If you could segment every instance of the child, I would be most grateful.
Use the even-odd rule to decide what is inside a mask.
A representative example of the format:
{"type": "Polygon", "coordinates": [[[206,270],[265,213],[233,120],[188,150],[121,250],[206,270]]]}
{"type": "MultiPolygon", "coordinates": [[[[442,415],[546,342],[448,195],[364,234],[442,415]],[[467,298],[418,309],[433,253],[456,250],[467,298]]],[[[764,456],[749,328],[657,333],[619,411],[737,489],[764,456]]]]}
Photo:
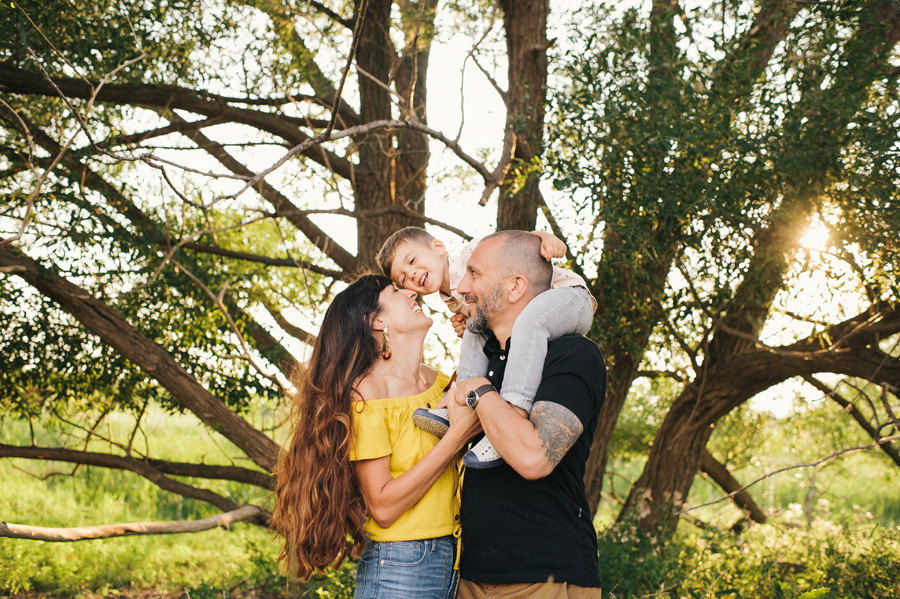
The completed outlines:
{"type": "MultiPolygon", "coordinates": [[[[508,364],[500,394],[507,402],[529,413],[540,381],[549,341],[569,333],[585,334],[590,327],[596,303],[582,279],[569,271],[554,267],[551,289],[540,294],[518,315],[512,331],[508,364]]],[[[457,376],[461,380],[486,374],[488,359],[483,350],[484,338],[463,329],[469,314],[465,299],[456,292],[457,285],[465,275],[466,263],[480,240],[475,240],[467,245],[459,256],[450,256],[443,243],[421,228],[408,227],[395,233],[385,241],[376,258],[384,273],[396,283],[423,296],[437,292],[454,314],[451,321],[458,335],[464,331],[457,376]]],[[[502,464],[503,460],[485,436],[478,444],[465,454],[463,461],[468,467],[487,468],[502,464]]],[[[441,437],[449,426],[447,409],[416,410],[414,421],[420,428],[441,437]]],[[[548,233],[535,232],[541,239],[541,254],[547,260],[564,256],[566,248],[562,241],[548,233]]]]}

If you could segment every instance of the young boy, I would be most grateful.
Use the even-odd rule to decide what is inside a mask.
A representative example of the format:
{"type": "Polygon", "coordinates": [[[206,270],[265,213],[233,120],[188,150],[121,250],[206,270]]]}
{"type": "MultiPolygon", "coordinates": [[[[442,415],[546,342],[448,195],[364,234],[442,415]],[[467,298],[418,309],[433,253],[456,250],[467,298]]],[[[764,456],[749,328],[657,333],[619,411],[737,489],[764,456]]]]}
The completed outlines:
{"type": "MultiPolygon", "coordinates": [[[[570,271],[554,267],[551,289],[538,295],[517,318],[512,331],[508,364],[500,394],[507,402],[529,413],[540,381],[549,341],[569,333],[585,334],[589,330],[597,304],[582,279],[570,271]]],[[[465,275],[466,263],[480,240],[471,241],[458,256],[449,255],[443,243],[420,227],[408,227],[395,233],[385,241],[376,258],[384,273],[396,283],[421,295],[437,293],[455,315],[450,319],[457,334],[464,337],[456,377],[461,380],[486,374],[488,359],[483,350],[484,338],[465,329],[465,321],[470,316],[465,299],[456,292],[457,285],[465,275]]],[[[503,463],[503,459],[495,450],[488,439],[484,439],[464,455],[464,465],[475,468],[489,468],[503,463]]],[[[414,421],[420,428],[441,437],[449,426],[447,410],[416,410],[414,421]]],[[[565,256],[566,246],[562,241],[549,233],[535,232],[541,239],[541,255],[548,260],[565,256]]]]}

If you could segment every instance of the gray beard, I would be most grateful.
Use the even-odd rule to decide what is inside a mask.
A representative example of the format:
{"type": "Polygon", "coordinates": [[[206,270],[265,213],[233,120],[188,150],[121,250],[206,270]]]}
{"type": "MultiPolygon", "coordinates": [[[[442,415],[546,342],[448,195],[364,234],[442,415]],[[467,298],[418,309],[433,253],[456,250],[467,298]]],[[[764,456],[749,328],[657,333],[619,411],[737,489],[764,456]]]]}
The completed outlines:
{"type": "MultiPolygon", "coordinates": [[[[467,330],[474,334],[483,335],[485,331],[489,329],[490,319],[495,314],[502,308],[502,292],[499,284],[494,287],[480,300],[475,297],[475,303],[477,310],[474,316],[468,318],[466,326],[467,330]]],[[[475,296],[466,296],[466,300],[469,301],[475,296]]]]}

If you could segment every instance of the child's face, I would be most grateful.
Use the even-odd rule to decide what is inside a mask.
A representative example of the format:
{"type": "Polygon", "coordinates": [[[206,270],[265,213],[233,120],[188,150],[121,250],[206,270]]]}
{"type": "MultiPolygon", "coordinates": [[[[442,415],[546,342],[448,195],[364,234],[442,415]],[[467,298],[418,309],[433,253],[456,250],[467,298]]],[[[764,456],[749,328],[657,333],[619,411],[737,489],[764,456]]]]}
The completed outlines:
{"type": "Polygon", "coordinates": [[[427,295],[439,291],[442,287],[447,274],[447,264],[446,251],[441,241],[435,240],[427,245],[411,242],[400,244],[393,259],[390,274],[392,279],[400,286],[413,291],[421,295],[427,295]]]}

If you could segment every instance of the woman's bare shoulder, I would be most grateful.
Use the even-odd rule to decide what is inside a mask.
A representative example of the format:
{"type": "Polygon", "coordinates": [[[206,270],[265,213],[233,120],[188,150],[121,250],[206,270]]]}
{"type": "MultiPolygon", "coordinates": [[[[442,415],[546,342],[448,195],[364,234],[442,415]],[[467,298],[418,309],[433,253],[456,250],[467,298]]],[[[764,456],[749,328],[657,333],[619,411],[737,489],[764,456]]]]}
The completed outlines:
{"type": "Polygon", "coordinates": [[[354,386],[356,393],[354,394],[353,401],[380,399],[387,396],[387,390],[383,382],[380,377],[373,376],[370,374],[360,379],[354,386]]]}

